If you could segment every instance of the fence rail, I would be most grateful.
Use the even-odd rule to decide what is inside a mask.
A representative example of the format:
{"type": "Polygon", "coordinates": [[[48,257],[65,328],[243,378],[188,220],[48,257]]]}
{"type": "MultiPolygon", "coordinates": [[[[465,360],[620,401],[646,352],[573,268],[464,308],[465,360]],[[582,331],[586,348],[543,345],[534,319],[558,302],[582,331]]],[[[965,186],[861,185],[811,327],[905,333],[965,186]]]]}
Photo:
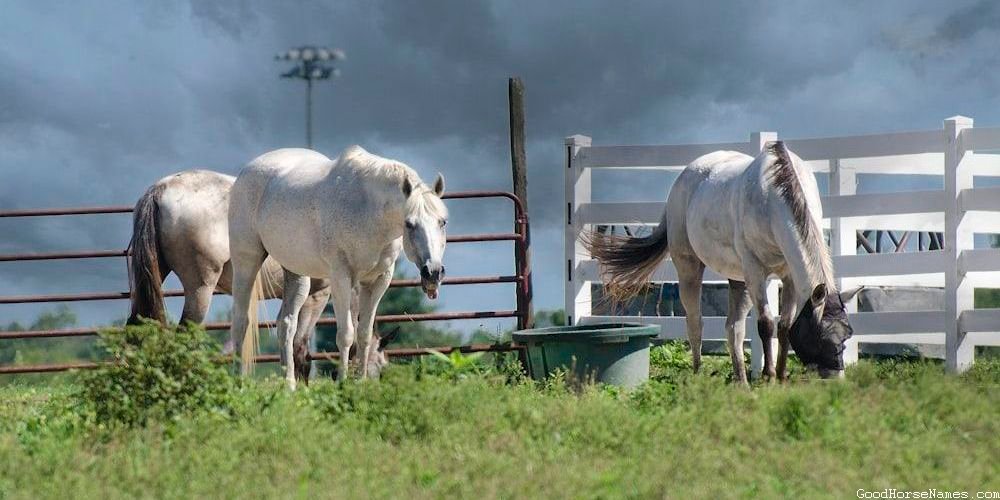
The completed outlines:
{"type": "MultiPolygon", "coordinates": [[[[425,355],[434,351],[446,354],[456,351],[464,353],[481,352],[501,352],[522,351],[523,347],[509,343],[504,344],[474,344],[463,346],[424,348],[410,348],[390,349],[384,350],[389,357],[409,357],[425,355]]],[[[84,370],[97,368],[108,362],[77,362],[26,366],[0,366],[0,375],[7,374],[38,373],[50,373],[74,370],[84,370]]],[[[339,359],[339,353],[335,351],[312,352],[307,355],[307,361],[330,361],[339,359]]],[[[263,354],[255,357],[256,363],[275,363],[280,361],[278,354],[263,354]]],[[[225,362],[230,358],[221,358],[219,362],[225,362]]]]}
{"type": "MultiPolygon", "coordinates": [[[[830,194],[823,196],[824,228],[828,228],[838,283],[843,288],[856,285],[881,286],[912,285],[945,287],[945,304],[942,310],[905,312],[857,312],[855,303],[849,307],[856,334],[844,356],[848,363],[857,360],[857,342],[907,343],[912,342],[944,343],[949,371],[963,371],[973,363],[974,345],[1000,345],[1000,327],[1000,310],[973,310],[973,286],[1000,286],[1000,249],[974,249],[974,233],[1000,233],[1000,187],[974,187],[973,176],[1000,176],[1000,155],[982,153],[1000,150],[1000,128],[974,128],[971,118],[955,117],[945,120],[943,129],[860,136],[784,140],[790,149],[806,161],[816,173],[829,175],[830,194]],[[858,174],[927,174],[944,176],[944,189],[870,194],[856,194],[858,174]],[[937,250],[925,251],[921,240],[918,252],[905,252],[905,242],[889,232],[896,253],[857,255],[858,246],[873,247],[860,236],[870,231],[933,232],[937,250]]],[[[659,324],[664,338],[686,338],[683,317],[594,316],[590,284],[602,281],[598,266],[578,239],[581,232],[599,225],[627,224],[658,225],[665,202],[593,202],[591,176],[594,169],[655,169],[678,170],[702,154],[723,149],[756,155],[767,142],[779,138],[774,132],[755,132],[747,142],[653,146],[593,146],[590,137],[577,135],[566,138],[565,194],[566,313],[571,323],[634,321],[659,324]]],[[[724,339],[724,317],[705,317],[705,339],[724,339]]],[[[756,333],[756,322],[749,321],[747,331],[751,341],[755,373],[762,364],[762,347],[756,333]]],[[[668,258],[653,273],[652,282],[677,281],[677,274],[668,258]]],[[[768,291],[772,308],[777,305],[777,284],[773,282],[768,291]]],[[[708,270],[705,282],[725,282],[724,278],[708,270]]]]}
{"type": "MultiPolygon", "coordinates": [[[[530,312],[532,299],[531,284],[531,270],[526,256],[528,252],[528,219],[522,201],[512,193],[500,191],[463,191],[443,194],[443,199],[471,199],[500,198],[509,200],[513,206],[514,233],[488,233],[448,236],[448,243],[465,243],[510,241],[514,243],[514,274],[499,276],[469,276],[444,278],[442,285],[514,284],[518,308],[513,310],[442,312],[415,314],[381,315],[375,319],[381,323],[419,321],[465,320],[492,318],[516,318],[519,329],[531,324],[530,312]]],[[[113,292],[92,292],[67,294],[17,295],[0,296],[0,304],[16,304],[129,299],[130,291],[113,292]]],[[[119,214],[132,212],[132,206],[102,206],[91,207],[0,210],[0,218],[119,214]]],[[[34,253],[0,254],[0,262],[103,258],[128,258],[131,253],[127,250],[99,250],[34,253]]],[[[95,336],[101,328],[95,327],[22,331],[0,331],[0,341],[6,340],[95,336]]],[[[38,365],[0,366],[0,374],[29,373],[43,373],[97,367],[98,363],[81,362],[38,365]]],[[[463,351],[486,351],[517,350],[518,346],[510,344],[487,345],[434,348],[446,353],[456,349],[463,351]]],[[[410,356],[428,354],[427,349],[394,349],[386,352],[396,356],[410,356]]],[[[389,287],[420,287],[420,281],[415,279],[394,279],[389,287]]],[[[231,327],[228,322],[204,324],[207,330],[223,330],[231,327]]],[[[336,353],[311,353],[315,359],[331,359],[336,357],[336,353]]],[[[321,318],[316,325],[336,325],[336,318],[321,318]]],[[[182,290],[165,290],[164,297],[184,296],[182,290]]],[[[264,355],[257,359],[262,362],[277,362],[277,356],[264,355]]],[[[260,322],[262,328],[275,327],[275,321],[260,322]]]]}

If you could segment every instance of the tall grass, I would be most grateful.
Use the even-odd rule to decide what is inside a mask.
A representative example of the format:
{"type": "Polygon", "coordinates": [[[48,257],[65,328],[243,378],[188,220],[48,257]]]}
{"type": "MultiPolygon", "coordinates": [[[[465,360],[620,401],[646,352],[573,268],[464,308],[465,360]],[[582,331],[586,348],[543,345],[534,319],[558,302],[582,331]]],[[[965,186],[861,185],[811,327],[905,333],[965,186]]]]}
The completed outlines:
{"type": "Polygon", "coordinates": [[[644,497],[854,497],[856,489],[1000,490],[1000,363],[987,360],[962,377],[946,376],[938,363],[864,362],[850,369],[844,382],[824,382],[801,378],[785,386],[757,386],[748,391],[727,383],[728,361],[712,358],[701,375],[690,374],[683,346],[670,345],[654,350],[653,381],[629,393],[605,387],[570,387],[558,380],[539,385],[485,364],[475,375],[456,377],[445,364],[432,361],[391,366],[380,382],[314,383],[306,390],[288,393],[277,378],[241,384],[229,411],[192,411],[132,428],[94,425],[61,410],[77,391],[73,386],[0,388],[0,498],[78,497],[83,498],[167,497],[426,498],[463,497],[598,498],[644,497]]]}

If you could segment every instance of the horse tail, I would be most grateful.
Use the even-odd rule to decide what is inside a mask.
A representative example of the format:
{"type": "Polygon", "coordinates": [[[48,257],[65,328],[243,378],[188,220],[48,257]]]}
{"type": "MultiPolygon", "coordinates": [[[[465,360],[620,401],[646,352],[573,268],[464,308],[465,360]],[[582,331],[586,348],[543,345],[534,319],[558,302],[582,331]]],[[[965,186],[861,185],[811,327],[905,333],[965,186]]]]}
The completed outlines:
{"type": "Polygon", "coordinates": [[[614,300],[624,300],[637,294],[648,286],[649,278],[669,251],[668,238],[667,215],[665,210],[658,226],[648,236],[623,236],[609,235],[594,231],[586,232],[581,235],[581,240],[593,256],[601,264],[605,290],[608,296],[614,300]]]}
{"type": "Polygon", "coordinates": [[[159,207],[158,202],[166,186],[158,183],[148,189],[135,205],[133,215],[133,232],[129,247],[131,251],[130,267],[132,283],[130,294],[131,310],[128,323],[133,324],[140,322],[143,317],[166,324],[166,318],[162,289],[165,267],[159,242],[158,225],[159,207]]]}
{"type": "Polygon", "coordinates": [[[260,271],[259,270],[257,276],[254,281],[248,306],[247,317],[247,327],[244,333],[241,351],[242,373],[249,374],[254,371],[256,360],[256,356],[260,353],[259,338],[259,325],[258,312],[259,304],[264,298],[263,288],[261,280],[260,271]]]}

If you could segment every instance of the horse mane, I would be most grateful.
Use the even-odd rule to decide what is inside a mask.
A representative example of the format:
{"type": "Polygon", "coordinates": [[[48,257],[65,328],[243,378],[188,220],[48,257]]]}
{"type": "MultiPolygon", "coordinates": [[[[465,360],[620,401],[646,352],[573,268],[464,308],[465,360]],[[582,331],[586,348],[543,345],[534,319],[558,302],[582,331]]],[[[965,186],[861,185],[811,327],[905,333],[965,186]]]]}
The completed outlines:
{"type": "Polygon", "coordinates": [[[358,145],[353,145],[344,150],[339,161],[349,162],[359,166],[360,175],[367,177],[385,180],[400,189],[405,179],[409,181],[413,189],[411,196],[407,198],[405,208],[406,213],[415,213],[421,211],[426,211],[435,216],[447,218],[448,212],[444,204],[434,192],[432,188],[422,181],[417,172],[402,162],[382,157],[371,153],[358,145]]]}
{"type": "Polygon", "coordinates": [[[829,291],[836,291],[831,257],[821,229],[811,215],[809,204],[796,170],[792,156],[782,141],[776,141],[766,144],[766,152],[774,157],[774,161],[765,167],[764,178],[765,182],[773,186],[790,211],[797,234],[806,251],[804,257],[809,272],[814,276],[818,275],[829,291]]]}

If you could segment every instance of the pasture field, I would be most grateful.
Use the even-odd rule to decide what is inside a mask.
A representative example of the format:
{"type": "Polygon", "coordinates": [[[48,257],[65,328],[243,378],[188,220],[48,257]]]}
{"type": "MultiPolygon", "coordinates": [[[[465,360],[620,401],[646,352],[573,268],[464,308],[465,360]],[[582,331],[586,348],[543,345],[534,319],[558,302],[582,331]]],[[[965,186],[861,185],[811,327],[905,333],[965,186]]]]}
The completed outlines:
{"type": "Polygon", "coordinates": [[[486,360],[459,369],[436,360],[393,365],[379,382],[317,383],[291,394],[276,377],[236,384],[224,401],[135,427],[95,420],[79,402],[80,383],[67,382],[0,387],[0,498],[215,498],[594,498],[815,497],[854,498],[857,489],[962,490],[1000,490],[1000,365],[996,358],[978,362],[969,374],[947,377],[941,365],[929,362],[862,361],[840,382],[821,382],[798,377],[786,386],[756,386],[748,392],[728,383],[729,359],[710,356],[703,374],[689,374],[690,358],[683,343],[654,348],[652,382],[630,393],[557,379],[541,386],[518,378],[513,371],[486,360]]]}

